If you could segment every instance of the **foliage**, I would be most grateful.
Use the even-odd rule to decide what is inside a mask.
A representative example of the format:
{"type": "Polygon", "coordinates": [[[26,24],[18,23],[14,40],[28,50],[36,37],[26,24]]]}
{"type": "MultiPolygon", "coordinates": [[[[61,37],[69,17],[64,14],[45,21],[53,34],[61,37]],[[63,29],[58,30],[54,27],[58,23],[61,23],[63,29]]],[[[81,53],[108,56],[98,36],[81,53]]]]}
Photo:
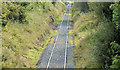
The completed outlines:
{"type": "Polygon", "coordinates": [[[26,17],[24,10],[25,10],[24,7],[23,7],[19,5],[17,4],[19,3],[9,2],[3,2],[2,5],[2,18],[3,26],[4,26],[9,22],[6,20],[15,21],[13,22],[18,21],[21,23],[22,23],[27,20],[25,19],[26,17]]]}
{"type": "MultiPolygon", "coordinates": [[[[88,6],[87,2],[75,2],[73,8],[77,8],[76,10],[79,10],[80,12],[88,12],[89,11],[89,6],[88,6]]],[[[75,10],[74,11],[75,11],[75,10]]]]}
{"type": "Polygon", "coordinates": [[[75,55],[76,67],[89,68],[102,68],[100,67],[107,68],[119,68],[120,64],[120,54],[119,50],[120,50],[119,46],[120,32],[120,26],[119,28],[120,23],[119,18],[120,20],[120,5],[117,1],[116,3],[110,2],[89,2],[88,4],[90,12],[87,12],[81,13],[81,9],[85,9],[83,10],[87,9],[81,8],[82,6],[79,2],[77,6],[76,4],[74,8],[73,6],[73,15],[72,15],[74,23],[74,28],[73,35],[75,38],[75,45],[76,47],[74,48],[75,52],[75,55]],[[115,41],[117,42],[112,42],[115,41]],[[107,53],[106,51],[107,49],[107,53]]]}
{"type": "Polygon", "coordinates": [[[114,40],[115,40],[114,42],[111,42],[110,46],[111,45],[110,48],[107,49],[109,51],[107,52],[108,54],[105,56],[110,59],[105,61],[106,62],[106,68],[109,68],[110,67],[110,68],[120,68],[120,45],[119,45],[119,42],[120,40],[119,39],[120,39],[120,20],[119,19],[120,19],[120,12],[119,12],[120,11],[119,9],[120,9],[120,6],[118,2],[115,2],[115,3],[110,5],[110,7],[113,10],[113,14],[112,14],[112,20],[115,25],[116,30],[115,31],[116,31],[116,35],[115,35],[116,38],[114,40]],[[115,41],[117,41],[115,42],[115,41]],[[117,42],[117,43],[116,43],[117,42]]]}
{"type": "Polygon", "coordinates": [[[116,44],[118,43],[112,42],[111,45],[111,49],[109,49],[113,52],[111,53],[112,61],[112,66],[111,64],[110,68],[120,68],[120,45],[116,44]]]}
{"type": "MultiPolygon", "coordinates": [[[[46,46],[46,42],[47,44],[49,39],[54,33],[49,30],[52,30],[52,25],[54,25],[52,21],[52,19],[48,16],[53,15],[54,18],[58,17],[61,18],[63,14],[62,10],[65,9],[63,3],[60,2],[55,4],[55,6],[50,3],[46,3],[44,6],[45,2],[35,2],[31,3],[27,2],[3,2],[2,7],[2,19],[3,23],[2,40],[2,67],[5,68],[32,68],[37,66],[35,65],[39,59],[39,57],[46,46]],[[43,7],[45,6],[45,8],[43,7]],[[48,12],[45,12],[46,11],[48,12]]],[[[57,22],[56,20],[53,22],[57,22]]]]}
{"type": "Polygon", "coordinates": [[[85,13],[89,11],[89,7],[87,3],[85,2],[75,2],[73,5],[71,11],[72,9],[72,16],[73,22],[77,20],[79,17],[79,16],[83,15],[80,13],[85,13]]]}
{"type": "Polygon", "coordinates": [[[112,3],[110,7],[113,11],[113,19],[112,19],[115,25],[116,25],[116,28],[119,32],[120,30],[120,19],[119,21],[120,17],[120,4],[117,2],[113,4],[112,3]]]}
{"type": "Polygon", "coordinates": [[[109,2],[94,2],[96,3],[92,2],[89,2],[88,4],[91,11],[94,11],[96,14],[100,19],[104,18],[108,18],[106,19],[111,20],[112,18],[112,10],[108,7],[112,4],[109,2]]]}
{"type": "Polygon", "coordinates": [[[115,53],[115,55],[120,53],[120,47],[117,43],[113,42],[111,43],[111,47],[112,53],[110,54],[114,55],[115,53]]]}
{"type": "Polygon", "coordinates": [[[108,45],[109,45],[109,41],[112,41],[114,39],[113,34],[114,36],[113,24],[111,23],[107,24],[109,23],[105,21],[101,21],[101,23],[98,18],[97,20],[97,16],[92,12],[90,13],[86,13],[80,16],[78,20],[75,22],[74,27],[74,31],[73,33],[75,34],[73,34],[75,38],[75,49],[74,47],[75,57],[76,67],[79,68],[101,68],[104,64],[104,59],[105,59],[103,55],[106,53],[107,47],[104,47],[108,45]]]}

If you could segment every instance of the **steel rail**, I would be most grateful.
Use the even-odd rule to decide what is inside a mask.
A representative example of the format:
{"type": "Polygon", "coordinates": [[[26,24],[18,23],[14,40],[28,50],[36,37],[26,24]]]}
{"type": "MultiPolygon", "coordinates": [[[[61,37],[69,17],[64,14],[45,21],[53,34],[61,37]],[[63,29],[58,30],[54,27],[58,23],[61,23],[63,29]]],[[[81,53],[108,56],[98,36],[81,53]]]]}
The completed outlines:
{"type": "MultiPolygon", "coordinates": [[[[52,51],[49,60],[48,60],[47,69],[46,70],[49,68],[50,62],[53,54],[53,52],[56,45],[56,43],[58,39],[58,36],[59,36],[59,32],[56,38],[53,48],[52,48],[52,51]]],[[[61,27],[63,23],[63,20],[64,20],[66,14],[66,12],[65,13],[59,29],[58,32],[60,31],[61,27]]],[[[67,8],[66,8],[66,11],[67,11],[67,8]]],[[[68,7],[68,6],[67,6],[68,7]]]]}

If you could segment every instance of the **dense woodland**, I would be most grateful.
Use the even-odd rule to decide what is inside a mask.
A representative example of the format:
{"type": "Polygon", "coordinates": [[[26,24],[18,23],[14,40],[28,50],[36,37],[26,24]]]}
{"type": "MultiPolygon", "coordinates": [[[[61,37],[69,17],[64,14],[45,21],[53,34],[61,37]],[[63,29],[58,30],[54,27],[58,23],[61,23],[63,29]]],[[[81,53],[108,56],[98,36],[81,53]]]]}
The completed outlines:
{"type": "Polygon", "coordinates": [[[78,3],[74,3],[72,10],[72,16],[74,29],[75,30],[71,31],[71,35],[73,35],[75,39],[75,49],[74,47],[75,57],[76,67],[79,68],[120,68],[120,3],[118,2],[115,3],[111,2],[102,2],[94,3],[96,2],[85,3],[81,2],[83,3],[76,2],[78,3]]]}
{"type": "MultiPolygon", "coordinates": [[[[56,33],[52,28],[61,22],[63,14],[64,13],[66,8],[66,4],[62,2],[51,2],[53,3],[47,2],[3,2],[2,5],[2,15],[1,13],[2,19],[2,66],[6,68],[6,67],[10,68],[23,68],[27,67],[31,68],[35,68],[40,55],[44,49],[49,40],[50,37],[56,33]],[[49,17],[52,16],[52,18],[49,17]]],[[[72,29],[68,34],[73,36],[75,40],[74,54],[76,67],[74,68],[120,68],[120,3],[118,2],[115,3],[111,2],[96,2],[84,3],[76,2],[75,4],[74,2],[71,11],[72,16],[71,17],[73,22],[69,23],[73,25],[73,31],[72,29]]]]}

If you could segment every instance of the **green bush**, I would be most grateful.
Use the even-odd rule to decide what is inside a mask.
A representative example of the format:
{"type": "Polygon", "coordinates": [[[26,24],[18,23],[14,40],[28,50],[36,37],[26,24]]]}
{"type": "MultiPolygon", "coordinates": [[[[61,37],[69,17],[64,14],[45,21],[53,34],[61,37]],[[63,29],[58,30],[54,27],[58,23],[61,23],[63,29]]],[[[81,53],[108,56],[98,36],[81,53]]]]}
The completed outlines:
{"type": "Polygon", "coordinates": [[[10,21],[16,22],[14,21],[20,21],[18,22],[23,23],[27,20],[25,19],[26,17],[24,10],[26,9],[17,3],[11,2],[3,2],[2,5],[2,18],[3,26],[4,26],[8,23],[8,19],[10,21]]]}
{"type": "Polygon", "coordinates": [[[112,53],[108,52],[111,54],[112,60],[112,65],[110,65],[110,68],[120,68],[120,45],[114,42],[112,42],[111,45],[111,50],[110,48],[111,52],[112,53]]]}
{"type": "Polygon", "coordinates": [[[120,20],[119,19],[120,19],[120,12],[119,12],[120,10],[119,9],[120,9],[120,6],[118,2],[115,2],[115,3],[110,5],[110,8],[113,10],[113,14],[112,14],[112,20],[115,26],[115,29],[117,29],[115,30],[116,34],[115,34],[115,39],[114,40],[115,40],[114,42],[111,42],[111,44],[110,44],[110,48],[108,48],[108,55],[106,55],[109,60],[106,60],[106,68],[109,68],[110,67],[110,68],[120,68],[120,45],[119,45],[119,41],[120,41],[119,39],[120,39],[120,20]],[[115,41],[117,41],[115,42],[115,41]],[[117,43],[116,43],[117,42],[117,43]]]}
{"type": "Polygon", "coordinates": [[[108,7],[112,4],[109,2],[97,2],[93,3],[95,2],[90,2],[89,4],[88,2],[89,8],[90,10],[95,12],[97,16],[101,19],[103,18],[107,18],[109,20],[113,19],[112,18],[112,10],[108,7]]]}
{"type": "Polygon", "coordinates": [[[113,10],[113,16],[112,14],[113,18],[114,19],[112,19],[115,25],[116,25],[116,29],[120,32],[120,5],[117,1],[117,3],[111,4],[110,8],[113,10]]]}

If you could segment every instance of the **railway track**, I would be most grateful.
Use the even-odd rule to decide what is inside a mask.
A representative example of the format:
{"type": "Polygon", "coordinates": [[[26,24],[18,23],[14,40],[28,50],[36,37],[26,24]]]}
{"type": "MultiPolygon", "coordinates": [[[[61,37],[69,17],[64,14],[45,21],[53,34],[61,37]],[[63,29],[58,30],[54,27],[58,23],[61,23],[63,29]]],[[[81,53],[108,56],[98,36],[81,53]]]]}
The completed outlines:
{"type": "Polygon", "coordinates": [[[66,10],[65,15],[64,13],[63,20],[62,19],[61,24],[58,30],[58,33],[56,37],[54,38],[55,42],[56,43],[50,43],[48,47],[47,47],[43,53],[43,55],[42,55],[40,60],[38,62],[38,68],[66,68],[67,62],[67,56],[68,52],[67,54],[68,40],[69,37],[68,36],[69,20],[69,16],[70,12],[71,4],[68,4],[66,10]]]}

